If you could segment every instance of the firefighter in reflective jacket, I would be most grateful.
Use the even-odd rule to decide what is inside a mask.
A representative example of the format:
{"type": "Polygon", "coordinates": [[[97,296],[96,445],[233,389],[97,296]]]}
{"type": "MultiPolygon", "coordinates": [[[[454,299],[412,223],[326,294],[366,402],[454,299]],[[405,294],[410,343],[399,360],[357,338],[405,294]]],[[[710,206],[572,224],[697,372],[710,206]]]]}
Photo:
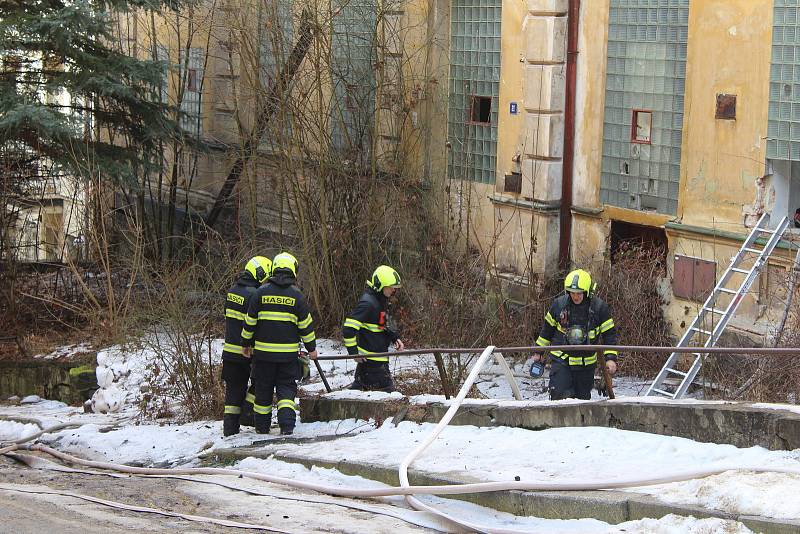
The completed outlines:
{"type": "MultiPolygon", "coordinates": [[[[555,299],[545,317],[539,337],[535,340],[537,346],[596,344],[608,344],[613,345],[617,343],[617,332],[608,304],[595,295],[596,285],[587,271],[579,269],[569,273],[564,282],[565,294],[555,299]]],[[[569,398],[590,399],[597,359],[597,353],[588,351],[573,351],[569,353],[555,350],[551,351],[551,367],[549,383],[550,399],[555,400],[569,398]]],[[[617,351],[604,351],[607,368],[612,375],[617,371],[617,351]]],[[[542,358],[542,354],[535,354],[532,359],[539,362],[542,358]]]]}
{"type": "Polygon", "coordinates": [[[271,272],[271,260],[262,256],[256,256],[249,260],[239,278],[226,294],[225,309],[225,343],[223,347],[222,377],[225,384],[225,402],[223,424],[223,434],[227,436],[239,433],[242,413],[252,413],[252,406],[255,399],[252,389],[248,392],[248,385],[251,370],[250,359],[244,356],[241,336],[250,298],[262,283],[266,281],[271,272]]]}
{"type": "Polygon", "coordinates": [[[311,359],[317,359],[316,342],[313,320],[304,296],[295,283],[299,264],[293,255],[283,252],[273,258],[272,275],[250,300],[242,336],[246,354],[252,354],[253,364],[253,379],[255,387],[255,425],[257,433],[268,433],[271,425],[273,393],[277,396],[277,420],[283,435],[292,434],[295,426],[297,405],[294,400],[297,392],[297,382],[300,372],[299,352],[301,340],[311,359]]]}
{"type": "Polygon", "coordinates": [[[374,272],[356,306],[355,310],[345,319],[343,327],[343,341],[349,355],[361,354],[366,356],[362,359],[358,359],[354,380],[349,389],[364,390],[377,390],[391,392],[395,390],[386,356],[370,357],[369,354],[387,352],[390,344],[394,343],[398,350],[403,350],[404,345],[396,332],[387,327],[386,322],[388,300],[394,295],[401,286],[400,275],[392,268],[382,264],[374,272]]]}

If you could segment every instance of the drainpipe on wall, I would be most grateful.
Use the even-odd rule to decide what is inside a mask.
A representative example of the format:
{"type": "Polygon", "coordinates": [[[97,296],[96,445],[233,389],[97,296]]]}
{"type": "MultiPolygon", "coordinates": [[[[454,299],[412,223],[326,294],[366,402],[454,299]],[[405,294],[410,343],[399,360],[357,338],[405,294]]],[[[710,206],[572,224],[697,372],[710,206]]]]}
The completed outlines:
{"type": "Polygon", "coordinates": [[[570,258],[570,244],[572,224],[573,171],[575,143],[576,76],[577,65],[580,0],[569,0],[568,13],[566,83],[565,114],[564,123],[564,141],[559,235],[559,268],[564,269],[569,268],[570,258]]]}

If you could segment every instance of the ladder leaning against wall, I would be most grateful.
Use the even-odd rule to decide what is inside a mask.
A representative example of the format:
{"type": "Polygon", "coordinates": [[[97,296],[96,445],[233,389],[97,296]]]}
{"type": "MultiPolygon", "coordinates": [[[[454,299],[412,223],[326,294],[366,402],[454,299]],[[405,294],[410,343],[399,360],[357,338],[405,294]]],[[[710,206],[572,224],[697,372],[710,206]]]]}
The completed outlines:
{"type": "MultiPolygon", "coordinates": [[[[783,217],[774,229],[768,228],[770,216],[765,212],[760,218],[720,279],[677,345],[679,347],[697,346],[710,347],[714,346],[762,268],[781,239],[789,221],[787,217],[783,217]],[[759,239],[766,240],[762,248],[759,239]]],[[[645,395],[656,395],[677,399],[685,395],[696,376],[702,364],[703,353],[680,353],[672,352],[645,395]],[[687,371],[677,369],[682,357],[688,357],[692,360],[687,371]],[[670,392],[667,380],[678,378],[678,385],[670,392]]]]}

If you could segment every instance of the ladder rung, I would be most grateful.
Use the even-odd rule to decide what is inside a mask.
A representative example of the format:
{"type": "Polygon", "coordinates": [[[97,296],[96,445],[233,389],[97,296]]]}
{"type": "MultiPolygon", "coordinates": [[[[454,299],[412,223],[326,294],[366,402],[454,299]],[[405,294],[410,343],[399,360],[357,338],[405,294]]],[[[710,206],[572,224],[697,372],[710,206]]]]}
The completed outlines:
{"type": "Polygon", "coordinates": [[[691,327],[691,330],[709,335],[713,334],[711,333],[713,332],[709,331],[695,327],[691,327]]]}
{"type": "Polygon", "coordinates": [[[671,393],[667,391],[656,388],[653,388],[652,391],[669,397],[672,398],[674,398],[674,393],[671,393]]]}
{"type": "Polygon", "coordinates": [[[764,233],[770,234],[774,234],[775,232],[776,231],[759,228],[756,228],[757,231],[764,233]]]}
{"type": "Polygon", "coordinates": [[[751,270],[742,269],[736,268],[731,268],[731,271],[744,274],[749,274],[753,271],[751,270]]]}
{"type": "Polygon", "coordinates": [[[761,254],[762,250],[761,249],[757,249],[749,248],[746,247],[741,250],[745,251],[758,254],[761,254]]]}
{"type": "Polygon", "coordinates": [[[714,308],[702,307],[703,311],[709,311],[713,313],[722,314],[726,313],[722,310],[721,310],[714,308]]]}
{"type": "Polygon", "coordinates": [[[669,368],[665,370],[669,373],[671,373],[686,377],[688,374],[684,372],[676,370],[676,369],[669,368]]]}
{"type": "Polygon", "coordinates": [[[721,288],[723,287],[719,288],[718,287],[717,291],[730,294],[737,294],[738,292],[734,290],[726,288],[721,288]]]}

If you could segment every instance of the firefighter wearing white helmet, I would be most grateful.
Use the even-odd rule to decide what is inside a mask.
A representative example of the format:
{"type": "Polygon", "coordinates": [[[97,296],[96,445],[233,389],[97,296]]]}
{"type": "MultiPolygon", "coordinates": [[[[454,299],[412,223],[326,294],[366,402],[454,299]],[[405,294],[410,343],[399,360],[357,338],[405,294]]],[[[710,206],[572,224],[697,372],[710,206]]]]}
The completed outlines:
{"type": "MultiPolygon", "coordinates": [[[[588,272],[582,269],[577,269],[569,273],[564,280],[565,293],[555,299],[546,315],[538,338],[535,343],[539,346],[617,344],[617,332],[608,304],[595,294],[596,286],[588,272]]],[[[551,367],[549,384],[550,398],[556,400],[567,398],[590,399],[597,359],[597,352],[585,351],[572,351],[568,353],[557,350],[550,351],[551,367]]],[[[616,372],[618,355],[616,351],[604,351],[607,368],[612,375],[616,372]]],[[[534,362],[542,361],[542,356],[538,353],[532,357],[534,362]]]]}
{"type": "Polygon", "coordinates": [[[227,291],[224,310],[225,320],[225,340],[222,356],[223,361],[222,376],[225,386],[225,399],[223,423],[223,434],[227,436],[239,433],[240,422],[252,415],[252,408],[255,398],[252,390],[248,391],[251,368],[249,358],[245,357],[241,334],[250,299],[261,284],[265,282],[271,273],[271,259],[261,256],[255,256],[248,261],[235,284],[227,291]]]}
{"type": "Polygon", "coordinates": [[[242,333],[243,344],[247,346],[246,353],[252,353],[255,391],[254,415],[256,431],[261,434],[269,432],[272,418],[273,394],[277,399],[277,418],[281,433],[285,435],[292,434],[296,423],[296,406],[297,383],[300,373],[300,363],[298,359],[302,341],[310,359],[317,359],[314,323],[306,298],[295,284],[298,270],[298,261],[291,254],[284,252],[274,257],[272,264],[272,275],[251,299],[242,333]]]}
{"type": "Polygon", "coordinates": [[[405,347],[398,334],[387,326],[387,310],[389,299],[394,296],[402,284],[400,276],[395,269],[386,265],[381,265],[375,269],[354,310],[346,317],[343,327],[343,341],[349,355],[364,355],[358,361],[353,382],[349,389],[366,390],[395,391],[394,385],[386,356],[370,356],[370,354],[387,352],[390,345],[394,344],[398,351],[405,347]]]}

